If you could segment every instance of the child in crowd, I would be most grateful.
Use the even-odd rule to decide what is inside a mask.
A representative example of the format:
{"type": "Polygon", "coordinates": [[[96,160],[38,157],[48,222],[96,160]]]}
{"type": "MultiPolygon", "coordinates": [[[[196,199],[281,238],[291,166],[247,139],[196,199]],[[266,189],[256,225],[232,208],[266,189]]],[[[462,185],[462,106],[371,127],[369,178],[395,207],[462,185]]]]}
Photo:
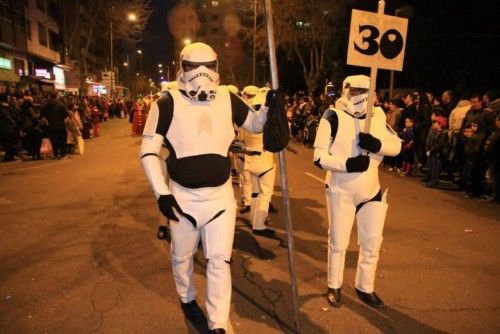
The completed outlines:
{"type": "Polygon", "coordinates": [[[430,131],[427,138],[426,145],[426,154],[428,158],[427,160],[429,172],[428,182],[426,184],[427,187],[431,187],[433,188],[438,187],[442,164],[441,159],[441,155],[444,147],[443,140],[446,140],[445,134],[442,130],[442,124],[437,120],[433,120],[430,131]]]}
{"type": "Polygon", "coordinates": [[[411,171],[414,163],[414,142],[415,136],[414,127],[414,120],[410,117],[405,117],[405,127],[401,133],[400,137],[403,141],[403,148],[402,152],[403,160],[403,165],[402,169],[401,174],[406,176],[411,175],[411,171]]]}

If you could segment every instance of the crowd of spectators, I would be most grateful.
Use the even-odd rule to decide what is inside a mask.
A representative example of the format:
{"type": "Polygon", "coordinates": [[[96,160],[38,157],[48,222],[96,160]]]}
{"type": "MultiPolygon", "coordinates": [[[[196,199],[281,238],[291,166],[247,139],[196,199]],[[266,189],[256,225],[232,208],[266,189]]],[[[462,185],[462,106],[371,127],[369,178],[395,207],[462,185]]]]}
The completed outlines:
{"type": "Polygon", "coordinates": [[[132,135],[140,135],[144,126],[149,106],[149,98],[139,98],[135,100],[126,100],[122,98],[111,98],[104,96],[80,96],[69,94],[61,94],[54,92],[46,92],[16,91],[12,88],[4,93],[0,93],[0,151],[4,152],[2,161],[6,162],[18,160],[38,160],[46,158],[57,159],[66,159],[68,154],[84,154],[84,141],[101,135],[100,123],[117,118],[128,118],[132,125],[132,135]],[[45,158],[40,151],[44,140],[49,142],[53,153],[45,158]]]}
{"type": "MultiPolygon", "coordinates": [[[[427,187],[438,188],[445,181],[454,185],[456,189],[463,191],[465,196],[473,198],[482,197],[500,203],[500,99],[493,90],[484,94],[475,93],[462,97],[456,97],[450,89],[438,97],[429,92],[411,92],[389,98],[377,97],[375,104],[385,111],[388,125],[400,136],[403,144],[400,156],[384,158],[384,165],[388,170],[397,172],[404,176],[421,176],[427,187]]],[[[43,158],[40,153],[43,138],[49,138],[52,146],[54,159],[64,159],[67,153],[84,154],[84,140],[100,136],[100,123],[109,119],[128,117],[132,125],[131,135],[141,135],[152,99],[148,98],[126,101],[122,98],[112,99],[108,97],[65,95],[54,93],[41,93],[33,94],[29,91],[17,92],[11,90],[0,95],[0,147],[5,153],[3,161],[20,160],[20,152],[24,152],[25,159],[39,160],[43,158]]],[[[335,95],[309,95],[300,92],[288,97],[286,107],[292,137],[307,146],[313,145],[319,121],[324,112],[335,102],[335,95]]]]}
{"type": "MultiPolygon", "coordinates": [[[[475,93],[458,97],[451,90],[447,90],[438,97],[429,92],[410,92],[395,96],[391,99],[378,96],[374,103],[385,111],[388,125],[397,132],[402,141],[402,152],[398,157],[384,158],[384,166],[390,171],[398,172],[402,176],[419,176],[428,188],[448,188],[445,184],[454,185],[450,188],[462,191],[466,197],[487,199],[494,202],[500,203],[500,98],[493,90],[483,94],[475,93]]],[[[335,101],[335,96],[320,95],[316,96],[298,93],[288,97],[287,111],[292,137],[306,145],[312,146],[319,121],[324,111],[335,101]]]]}

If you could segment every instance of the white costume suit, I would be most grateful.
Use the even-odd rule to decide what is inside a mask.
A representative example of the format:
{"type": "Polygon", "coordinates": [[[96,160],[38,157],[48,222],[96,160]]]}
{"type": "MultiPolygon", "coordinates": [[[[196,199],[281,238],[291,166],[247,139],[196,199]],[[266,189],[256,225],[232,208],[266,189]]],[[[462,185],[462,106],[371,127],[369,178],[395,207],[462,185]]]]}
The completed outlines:
{"type": "MultiPolygon", "coordinates": [[[[249,177],[243,185],[245,194],[245,186],[250,185],[252,190],[251,197],[251,215],[252,228],[255,230],[263,230],[267,228],[265,224],[274,188],[276,170],[274,162],[274,153],[264,150],[263,133],[250,133],[243,130],[242,133],[244,142],[247,150],[252,151],[260,152],[260,155],[247,155],[244,159],[244,171],[242,174],[245,179],[249,177]]],[[[246,102],[257,108],[265,103],[267,93],[270,88],[263,87],[258,90],[254,97],[246,102]]]]}
{"type": "Polygon", "coordinates": [[[231,277],[229,265],[231,255],[235,225],[236,205],[230,178],[230,161],[228,157],[229,147],[234,137],[234,124],[252,132],[262,131],[266,116],[265,112],[252,110],[237,96],[229,92],[225,86],[218,86],[214,100],[203,102],[194,101],[177,90],[170,90],[168,95],[152,105],[144,131],[141,153],[143,167],[156,196],[172,194],[184,213],[188,214],[196,220],[195,225],[184,216],[178,213],[179,222],[170,220],[172,265],[177,291],[183,303],[187,303],[195,299],[196,293],[193,275],[193,257],[201,236],[205,256],[208,260],[206,272],[207,290],[206,306],[209,328],[227,328],[231,295],[231,277]],[[168,172],[170,180],[168,186],[161,171],[161,162],[158,156],[164,140],[170,153],[167,163],[168,172]],[[171,117],[158,105],[170,98],[171,117]]]}
{"type": "Polygon", "coordinates": [[[263,133],[250,133],[244,130],[244,140],[247,150],[260,152],[260,155],[247,155],[244,160],[244,169],[246,175],[250,175],[250,179],[252,187],[251,204],[251,216],[252,228],[255,230],[262,230],[267,228],[265,222],[268,215],[269,205],[274,191],[275,175],[276,167],[275,169],[274,158],[273,152],[265,151],[263,147],[263,133]]]}
{"type": "Polygon", "coordinates": [[[378,153],[369,153],[369,168],[363,172],[347,172],[346,160],[362,153],[362,149],[358,145],[359,132],[363,131],[365,118],[356,118],[341,109],[333,108],[326,111],[320,122],[314,145],[314,163],[327,171],[326,178],[326,196],[329,224],[328,263],[328,288],[338,289],[342,286],[345,256],[349,241],[354,218],[357,220],[358,242],[360,249],[355,281],[356,288],[365,293],[373,293],[374,287],[375,273],[382,241],[382,233],[387,209],[386,192],[382,195],[380,189],[378,174],[378,166],[384,155],[393,156],[397,155],[401,148],[401,142],[393,131],[385,123],[386,118],[382,109],[374,108],[371,123],[370,134],[377,138],[381,141],[381,147],[378,153]]]}

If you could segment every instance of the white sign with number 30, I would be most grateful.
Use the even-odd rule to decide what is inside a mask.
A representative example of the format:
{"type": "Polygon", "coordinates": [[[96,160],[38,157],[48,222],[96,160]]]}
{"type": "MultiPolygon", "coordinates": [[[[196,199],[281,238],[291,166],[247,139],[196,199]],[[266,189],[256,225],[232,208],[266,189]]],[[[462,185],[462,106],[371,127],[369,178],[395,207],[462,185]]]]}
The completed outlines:
{"type": "Polygon", "coordinates": [[[401,71],[403,66],[408,20],[404,18],[357,10],[352,10],[347,60],[348,65],[353,65],[401,71]]]}

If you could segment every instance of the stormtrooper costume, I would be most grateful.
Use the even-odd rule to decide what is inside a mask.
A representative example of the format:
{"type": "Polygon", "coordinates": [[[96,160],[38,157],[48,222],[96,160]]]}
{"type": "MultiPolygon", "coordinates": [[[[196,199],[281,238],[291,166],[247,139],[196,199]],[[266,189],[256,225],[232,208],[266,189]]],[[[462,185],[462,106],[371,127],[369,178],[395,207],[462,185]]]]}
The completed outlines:
{"type": "MultiPolygon", "coordinates": [[[[239,213],[246,213],[250,210],[252,198],[252,190],[255,185],[252,185],[252,180],[249,171],[245,169],[245,162],[247,157],[243,154],[236,154],[237,160],[237,169],[240,175],[239,180],[239,184],[241,196],[241,200],[242,208],[239,213]]],[[[243,88],[242,93],[242,98],[248,105],[252,105],[252,101],[257,94],[259,90],[259,88],[255,86],[251,85],[243,88]]],[[[248,148],[245,142],[245,138],[247,134],[244,129],[237,129],[237,140],[242,143],[244,148],[248,150],[248,148]]]]}
{"type": "Polygon", "coordinates": [[[231,282],[230,263],[235,226],[236,204],[230,178],[230,160],[228,156],[229,147],[234,137],[234,124],[251,132],[262,131],[266,118],[266,108],[256,111],[250,108],[237,96],[229,92],[226,86],[219,86],[219,75],[217,71],[217,56],[211,47],[203,43],[194,43],[185,47],[180,54],[181,68],[177,75],[178,89],[169,90],[167,94],[152,105],[144,131],[140,154],[142,166],[157,198],[160,211],[170,220],[172,265],[176,287],[186,317],[194,321],[204,321],[204,314],[195,302],[196,293],[193,274],[193,257],[200,239],[203,245],[204,255],[207,259],[206,278],[207,289],[206,304],[209,329],[215,333],[224,333],[228,323],[231,294],[231,282]],[[166,164],[169,176],[168,185],[162,172],[159,152],[164,142],[170,152],[166,164]]]}
{"type": "MultiPolygon", "coordinates": [[[[265,223],[268,215],[269,207],[273,193],[275,180],[276,166],[274,162],[274,153],[264,150],[263,133],[250,133],[244,130],[244,141],[248,150],[260,152],[260,155],[246,156],[244,162],[244,174],[250,176],[250,183],[252,187],[251,202],[251,218],[253,233],[259,235],[269,235],[273,234],[274,230],[267,228],[265,223]]],[[[255,96],[250,102],[252,106],[257,108],[265,104],[265,99],[269,88],[264,87],[260,89],[255,96]]]]}
{"type": "Polygon", "coordinates": [[[326,170],[326,196],[329,224],[328,257],[328,301],[335,306],[340,305],[340,290],[342,285],[346,251],[349,243],[352,226],[355,218],[357,222],[358,240],[360,247],[355,283],[356,293],[362,301],[373,307],[383,307],[383,302],[374,292],[375,273],[382,241],[382,234],[387,208],[386,198],[387,190],[382,195],[379,182],[378,167],[384,156],[395,156],[401,151],[401,142],[393,130],[385,124],[386,117],[382,109],[377,107],[372,110],[370,133],[363,133],[368,99],[369,77],[361,75],[347,77],[344,82],[342,96],[336,101],[335,108],[330,107],[324,114],[320,122],[314,145],[314,163],[319,167],[326,170]],[[363,150],[369,151],[367,156],[363,150]]]}

